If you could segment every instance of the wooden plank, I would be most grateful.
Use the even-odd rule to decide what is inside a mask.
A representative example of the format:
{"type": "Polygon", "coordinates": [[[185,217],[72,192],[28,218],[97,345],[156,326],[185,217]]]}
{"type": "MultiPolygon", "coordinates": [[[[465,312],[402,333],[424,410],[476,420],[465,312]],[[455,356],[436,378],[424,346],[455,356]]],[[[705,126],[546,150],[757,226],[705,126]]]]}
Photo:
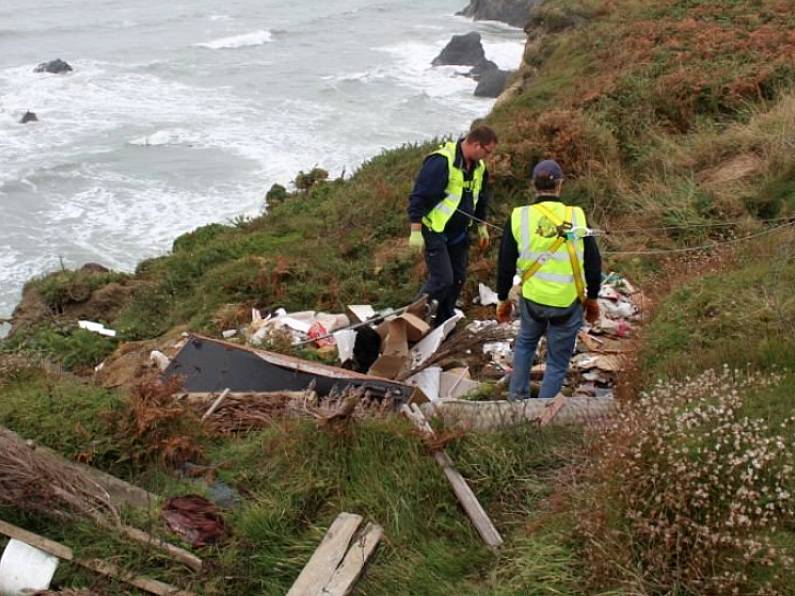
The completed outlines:
{"type": "Polygon", "coordinates": [[[212,404],[202,417],[200,422],[204,422],[220,405],[223,401],[230,393],[230,389],[226,387],[220,395],[212,404]]]}
{"type": "Polygon", "coordinates": [[[10,429],[0,426],[0,435],[9,440],[34,451],[38,455],[56,463],[61,467],[71,469],[90,479],[106,490],[112,503],[117,506],[125,504],[137,507],[150,507],[157,503],[157,496],[127,482],[96,469],[67,459],[49,448],[27,441],[10,429]]]}
{"type": "Polygon", "coordinates": [[[315,596],[323,587],[329,583],[348,550],[351,541],[363,519],[360,515],[352,514],[343,512],[338,515],[308,562],[303,569],[286,596],[315,596]]]}
{"type": "Polygon", "coordinates": [[[183,563],[195,571],[201,571],[203,564],[202,559],[183,549],[160,539],[137,528],[124,525],[118,527],[107,524],[107,527],[111,529],[118,529],[130,538],[140,543],[153,546],[163,551],[179,561],[183,563]]]}
{"type": "Polygon", "coordinates": [[[0,519],[0,533],[18,540],[54,556],[67,561],[72,561],[74,557],[72,549],[66,546],[8,523],[0,519]]]}
{"type": "Polygon", "coordinates": [[[63,560],[70,561],[85,568],[106,576],[115,578],[146,591],[159,596],[196,596],[192,593],[180,590],[174,586],[159,581],[129,573],[110,563],[96,559],[90,560],[75,558],[73,550],[69,547],[0,520],[0,533],[26,543],[63,560]]]}
{"type": "Polygon", "coordinates": [[[147,592],[160,596],[198,596],[191,592],[182,590],[172,585],[153,579],[128,573],[119,567],[111,563],[96,559],[88,560],[75,560],[75,562],[82,566],[99,574],[118,579],[147,592]]]}
{"type": "Polygon", "coordinates": [[[539,426],[544,426],[550,423],[550,422],[564,406],[567,398],[561,393],[558,393],[546,407],[538,417],[539,426]]]}
{"type": "MultiPolygon", "coordinates": [[[[443,470],[454,491],[456,496],[484,542],[491,548],[499,547],[504,542],[500,535],[464,478],[455,468],[452,461],[444,450],[434,451],[434,457],[443,470]]],[[[434,433],[418,404],[411,404],[411,407],[404,405],[401,410],[422,430],[433,437],[434,433]]]]}
{"type": "Polygon", "coordinates": [[[368,523],[359,537],[353,541],[347,553],[328,584],[317,592],[325,596],[346,596],[350,593],[365,567],[367,562],[375,550],[383,534],[383,529],[379,525],[368,523]]]}

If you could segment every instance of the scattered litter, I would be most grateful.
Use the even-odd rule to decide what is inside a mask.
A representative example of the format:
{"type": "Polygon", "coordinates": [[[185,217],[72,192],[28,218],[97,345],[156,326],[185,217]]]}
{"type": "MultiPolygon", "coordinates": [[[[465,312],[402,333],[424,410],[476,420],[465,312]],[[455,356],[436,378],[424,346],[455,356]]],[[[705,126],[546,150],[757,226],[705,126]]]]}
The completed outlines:
{"type": "Polygon", "coordinates": [[[298,358],[225,342],[221,340],[194,335],[174,357],[164,374],[165,378],[180,377],[184,391],[212,393],[228,387],[233,392],[303,391],[311,386],[322,396],[351,387],[364,387],[376,396],[395,398],[399,401],[409,399],[415,389],[404,384],[298,358]]]}
{"type": "Polygon", "coordinates": [[[363,518],[357,514],[340,513],[335,520],[319,545],[288,592],[286,596],[314,596],[320,594],[332,596],[343,596],[350,593],[381,538],[384,530],[378,525],[367,523],[362,527],[363,518]]]}
{"type": "Polygon", "coordinates": [[[345,363],[353,358],[355,344],[357,336],[357,331],[350,329],[343,329],[345,330],[336,331],[333,335],[334,341],[336,344],[340,363],[345,363]]]}
{"type": "Polygon", "coordinates": [[[239,505],[241,499],[238,491],[221,481],[217,480],[207,488],[207,496],[210,501],[222,508],[231,509],[239,505]]]}
{"type": "Polygon", "coordinates": [[[157,350],[152,350],[150,353],[150,361],[158,367],[161,371],[165,371],[170,363],[170,359],[166,355],[161,352],[157,350]]]}
{"type": "Polygon", "coordinates": [[[328,337],[328,331],[319,321],[315,321],[309,328],[307,332],[308,337],[314,340],[315,345],[320,348],[328,347],[334,345],[334,341],[333,337],[328,337]]]}
{"type": "Polygon", "coordinates": [[[430,366],[410,377],[405,382],[418,387],[430,401],[434,402],[440,400],[440,389],[442,369],[437,366],[430,366]]]}
{"type": "Polygon", "coordinates": [[[0,594],[15,596],[48,589],[59,563],[58,558],[24,542],[11,538],[6,546],[0,561],[0,594]]]}
{"type": "Polygon", "coordinates": [[[497,293],[483,283],[479,283],[479,299],[481,305],[484,306],[496,305],[498,302],[498,298],[497,293]]]}
{"type": "Polygon", "coordinates": [[[511,366],[513,356],[513,352],[511,348],[511,342],[507,341],[495,341],[483,344],[483,353],[489,356],[494,363],[500,366],[504,369],[510,368],[511,366]]]}
{"type": "Polygon", "coordinates": [[[472,333],[477,333],[481,331],[486,328],[494,326],[498,324],[496,320],[490,319],[492,320],[475,320],[468,324],[465,329],[472,333]]]}
{"type": "Polygon", "coordinates": [[[440,380],[439,395],[440,399],[456,399],[476,390],[480,387],[480,383],[471,379],[468,368],[452,369],[442,372],[440,376],[440,380]]]}
{"type": "Polygon", "coordinates": [[[237,335],[237,330],[235,329],[230,329],[222,332],[222,335],[224,339],[229,339],[237,335]]]}
{"type": "Polygon", "coordinates": [[[109,337],[116,337],[117,333],[115,330],[106,328],[103,324],[95,322],[84,320],[78,320],[78,326],[83,329],[103,335],[109,337]]]}
{"type": "Polygon", "coordinates": [[[575,356],[572,360],[572,365],[580,370],[585,370],[598,369],[605,372],[618,372],[623,368],[621,357],[616,355],[583,353],[575,356]]]}
{"type": "Polygon", "coordinates": [[[170,497],[163,506],[161,514],[171,530],[195,548],[218,543],[225,538],[227,531],[224,521],[217,506],[203,497],[196,495],[170,497]]]}
{"type": "Polygon", "coordinates": [[[419,366],[431,357],[437,351],[444,340],[454,328],[459,320],[464,319],[464,314],[457,310],[456,313],[439,326],[432,331],[411,350],[412,362],[413,367],[419,366]]]}
{"type": "Polygon", "coordinates": [[[371,305],[348,305],[346,310],[352,320],[356,322],[364,322],[373,318],[376,316],[376,312],[371,305]]]}
{"type": "Polygon", "coordinates": [[[609,317],[614,319],[619,318],[627,318],[633,316],[635,313],[635,308],[631,302],[615,302],[608,300],[600,299],[599,301],[600,307],[604,309],[609,317]]]}

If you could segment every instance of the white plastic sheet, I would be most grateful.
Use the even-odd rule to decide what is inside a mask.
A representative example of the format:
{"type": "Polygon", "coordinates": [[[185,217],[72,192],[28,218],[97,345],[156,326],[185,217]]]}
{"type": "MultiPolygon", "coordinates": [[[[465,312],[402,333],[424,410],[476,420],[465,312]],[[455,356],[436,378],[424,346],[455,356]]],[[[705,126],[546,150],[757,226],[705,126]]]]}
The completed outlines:
{"type": "Polygon", "coordinates": [[[48,589],[59,562],[58,558],[16,539],[11,539],[8,543],[0,560],[0,594],[7,596],[20,596],[34,592],[48,589]]]}

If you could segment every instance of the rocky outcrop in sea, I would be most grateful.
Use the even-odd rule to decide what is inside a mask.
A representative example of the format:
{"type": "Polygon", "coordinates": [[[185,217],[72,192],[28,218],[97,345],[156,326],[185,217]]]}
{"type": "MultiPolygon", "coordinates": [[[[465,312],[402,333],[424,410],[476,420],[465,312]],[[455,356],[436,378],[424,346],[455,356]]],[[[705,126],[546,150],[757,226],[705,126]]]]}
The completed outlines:
{"type": "Polygon", "coordinates": [[[473,18],[475,20],[492,20],[506,23],[515,27],[523,28],[528,21],[531,8],[539,4],[542,0],[470,0],[469,5],[457,14],[473,18]]]}

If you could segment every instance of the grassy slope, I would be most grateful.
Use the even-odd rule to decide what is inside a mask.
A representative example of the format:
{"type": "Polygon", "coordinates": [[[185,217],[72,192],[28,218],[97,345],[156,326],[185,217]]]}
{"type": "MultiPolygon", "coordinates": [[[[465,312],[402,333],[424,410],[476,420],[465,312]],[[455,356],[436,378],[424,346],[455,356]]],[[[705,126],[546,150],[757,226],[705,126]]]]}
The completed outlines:
{"type": "MultiPolygon", "coordinates": [[[[556,156],[576,178],[566,189],[568,200],[586,207],[599,225],[607,229],[744,219],[736,234],[760,229],[752,216],[777,217],[795,209],[795,160],[792,149],[795,122],[793,12],[783,0],[734,0],[730,1],[550,0],[535,16],[537,40],[528,47],[520,94],[501,103],[487,119],[503,138],[492,169],[497,176],[496,221],[522,200],[528,162],[542,156],[556,156]],[[566,28],[583,17],[587,22],[574,30],[566,28]]],[[[341,437],[317,432],[310,425],[278,426],[242,441],[207,441],[211,461],[234,461],[221,476],[253,492],[232,519],[235,538],[229,548],[207,555],[227,582],[197,581],[211,593],[283,593],[338,510],[355,510],[386,526],[386,544],[361,586],[362,593],[491,593],[495,594],[574,593],[582,589],[584,574],[571,533],[574,521],[567,512],[550,514],[555,474],[563,468],[580,439],[560,430],[532,436],[526,431],[462,439],[453,446],[454,456],[507,537],[507,548],[496,558],[481,548],[440,475],[402,423],[375,422],[341,437]]],[[[136,296],[112,323],[130,339],[156,336],[180,323],[211,332],[232,323],[251,306],[317,307],[338,310],[351,301],[387,305],[404,304],[415,292],[422,274],[416,261],[402,249],[406,199],[415,172],[430,144],[389,150],[363,165],[348,182],[332,181],[290,196],[264,217],[228,226],[215,224],[178,238],[170,255],[143,262],[136,271],[136,296]]],[[[727,265],[732,272],[691,283],[664,302],[648,331],[641,377],[678,376],[721,363],[791,366],[792,262],[761,253],[727,265]]],[[[96,464],[126,476],[134,471],[116,462],[119,453],[99,411],[118,411],[120,398],[70,378],[21,374],[1,385],[0,422],[76,457],[88,449],[96,464]],[[56,408],[58,429],[49,423],[56,408]]],[[[698,228],[688,232],[617,233],[604,242],[613,251],[698,244],[723,237],[698,228]]],[[[749,408],[762,416],[785,417],[793,397],[784,389],[751,401],[749,408]]],[[[135,550],[124,561],[163,579],[178,581],[180,572],[135,550]]],[[[649,282],[661,271],[656,261],[612,256],[611,263],[649,282]]],[[[155,469],[140,474],[138,481],[166,495],[183,489],[155,469]]],[[[35,344],[40,352],[60,354],[71,348],[49,337],[35,344]]],[[[85,528],[56,529],[91,550],[85,528]]],[[[78,585],[90,578],[69,570],[62,576],[78,585]]],[[[473,265],[490,282],[489,260],[473,265]]],[[[47,296],[70,296],[47,283],[47,296]]],[[[74,335],[60,331],[68,345],[74,335]]]]}

